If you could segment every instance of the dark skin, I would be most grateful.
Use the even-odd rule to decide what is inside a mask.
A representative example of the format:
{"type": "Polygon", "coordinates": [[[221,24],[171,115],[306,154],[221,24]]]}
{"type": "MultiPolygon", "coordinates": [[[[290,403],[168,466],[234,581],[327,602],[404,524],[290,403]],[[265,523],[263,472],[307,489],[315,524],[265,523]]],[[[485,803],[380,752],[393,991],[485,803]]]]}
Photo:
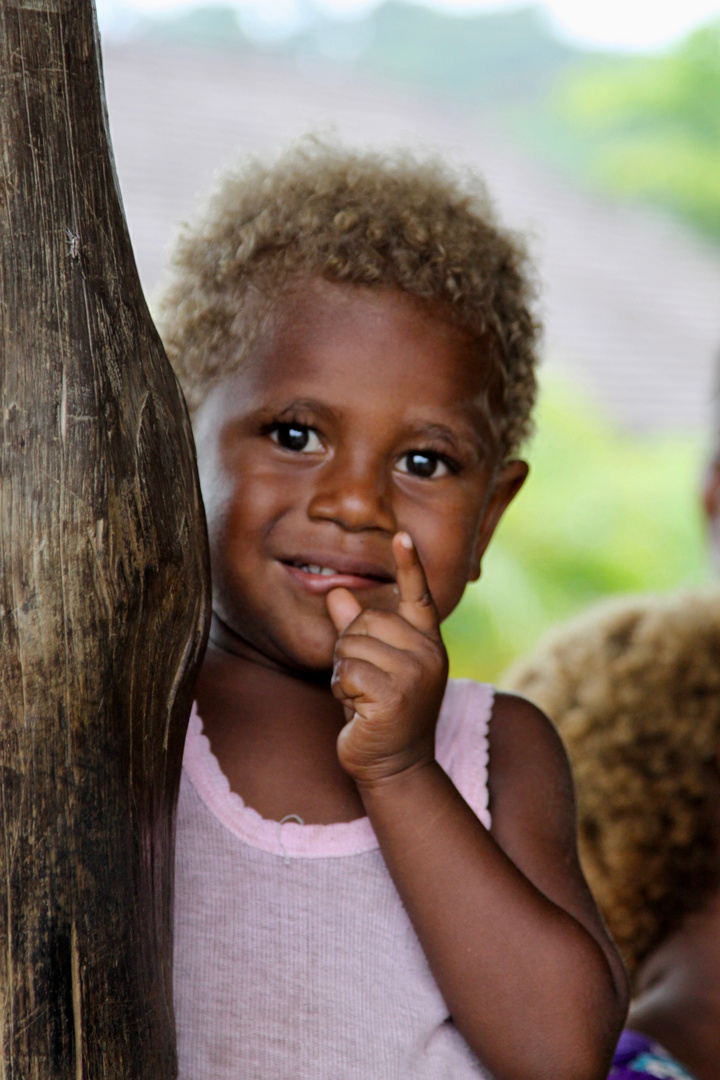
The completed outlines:
{"type": "Polygon", "coordinates": [[[418,303],[396,290],[350,287],[315,281],[279,305],[274,322],[241,371],[211,392],[196,420],[198,456],[209,524],[214,590],[214,615],[210,645],[196,693],[206,732],[232,788],[267,819],[296,813],[307,823],[332,823],[367,815],[450,1013],[472,1049],[498,1080],[604,1078],[626,1007],[625,975],[581,875],[575,849],[573,792],[566,760],[550,722],[529,703],[499,694],[490,727],[491,832],[483,827],[434,758],[434,733],[447,679],[447,658],[438,627],[480,572],[480,561],[500,517],[527,475],[524,462],[499,463],[488,421],[492,356],[480,363],[470,340],[436,308],[418,303]]]}
{"type": "Polygon", "coordinates": [[[717,1080],[720,1076],[720,894],[716,891],[701,911],[687,916],[678,930],[662,942],[643,963],[635,978],[635,999],[631,1007],[628,1026],[655,1039],[698,1080],[717,1080]]]}

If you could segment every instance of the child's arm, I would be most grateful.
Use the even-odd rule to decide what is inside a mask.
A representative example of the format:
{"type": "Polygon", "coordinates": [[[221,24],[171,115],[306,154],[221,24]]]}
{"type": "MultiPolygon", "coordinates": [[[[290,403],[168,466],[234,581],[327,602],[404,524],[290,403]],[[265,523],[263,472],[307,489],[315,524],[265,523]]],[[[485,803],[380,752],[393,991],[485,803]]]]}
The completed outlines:
{"type": "Polygon", "coordinates": [[[417,554],[398,537],[394,541],[400,602],[398,616],[360,609],[352,595],[338,589],[327,604],[340,632],[333,688],[352,717],[337,743],[341,761],[356,781],[391,874],[409,914],[453,1019],[480,1060],[498,1080],[599,1080],[606,1076],[627,1003],[626,980],[620,961],[601,924],[578,864],[575,846],[573,788],[565,755],[555,731],[539,709],[520,699],[499,695],[493,715],[490,738],[492,834],[483,827],[434,758],[434,730],[445,684],[447,665],[436,616],[417,554]]]}

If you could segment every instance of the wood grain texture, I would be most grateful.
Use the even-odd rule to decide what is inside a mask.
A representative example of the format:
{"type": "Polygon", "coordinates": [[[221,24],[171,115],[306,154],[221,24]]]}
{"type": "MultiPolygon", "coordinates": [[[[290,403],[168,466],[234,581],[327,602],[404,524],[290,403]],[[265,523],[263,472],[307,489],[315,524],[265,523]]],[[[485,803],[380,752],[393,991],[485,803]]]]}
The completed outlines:
{"type": "Polygon", "coordinates": [[[98,37],[92,0],[0,0],[0,713],[0,1074],[4,1080],[134,1078],[169,1080],[176,1072],[171,989],[171,902],[175,804],[192,687],[207,631],[209,592],[205,527],[187,412],[142,297],[117,188],[106,122],[98,37]]]}

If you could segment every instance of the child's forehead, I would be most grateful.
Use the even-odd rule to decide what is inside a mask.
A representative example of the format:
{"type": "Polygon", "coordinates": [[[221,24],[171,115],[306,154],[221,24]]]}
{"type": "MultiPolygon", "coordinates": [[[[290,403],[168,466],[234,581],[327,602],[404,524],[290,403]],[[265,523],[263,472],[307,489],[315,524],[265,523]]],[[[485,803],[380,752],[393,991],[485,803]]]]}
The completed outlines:
{"type": "Polygon", "coordinates": [[[314,369],[334,378],[346,377],[357,383],[373,377],[386,383],[396,378],[411,378],[413,384],[429,380],[454,385],[459,393],[482,392],[499,364],[497,350],[489,336],[479,338],[452,318],[447,304],[422,300],[394,286],[368,286],[311,278],[282,293],[272,305],[262,331],[257,334],[245,364],[257,373],[266,370],[275,377],[291,377],[300,370],[314,369]]]}
{"type": "Polygon", "coordinates": [[[284,289],[280,290],[271,305],[277,323],[291,323],[297,326],[307,326],[360,312],[366,317],[381,320],[392,314],[397,318],[409,321],[414,319],[444,327],[461,337],[470,338],[470,332],[461,328],[453,318],[449,304],[445,301],[419,297],[394,284],[385,283],[373,285],[365,283],[331,279],[318,275],[310,274],[297,277],[289,281],[284,289]]]}

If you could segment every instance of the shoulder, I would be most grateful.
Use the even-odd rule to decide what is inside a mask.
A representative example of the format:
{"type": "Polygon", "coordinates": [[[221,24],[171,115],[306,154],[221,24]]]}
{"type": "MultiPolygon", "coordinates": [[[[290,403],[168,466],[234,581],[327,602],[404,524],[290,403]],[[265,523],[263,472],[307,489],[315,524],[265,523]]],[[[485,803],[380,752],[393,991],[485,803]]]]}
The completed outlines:
{"type": "Polygon", "coordinates": [[[571,772],[566,752],[556,729],[546,715],[530,701],[512,694],[496,693],[489,730],[489,792],[494,831],[515,830],[519,828],[551,832],[557,842],[574,846],[575,822],[574,791],[571,772]]]}
{"type": "Polygon", "coordinates": [[[576,819],[574,789],[569,762],[558,733],[543,712],[526,699],[507,694],[497,694],[493,710],[489,743],[489,791],[493,838],[520,870],[545,897],[575,918],[590,934],[604,952],[621,1002],[626,996],[626,978],[618,955],[605,931],[580,866],[576,842],[576,819]]]}
{"type": "Polygon", "coordinates": [[[498,785],[510,784],[514,786],[520,772],[526,780],[534,775],[543,776],[548,768],[562,776],[571,776],[567,756],[558,732],[547,716],[531,701],[514,694],[495,692],[489,728],[489,741],[493,762],[494,779],[498,785]]]}
{"type": "Polygon", "coordinates": [[[574,846],[575,819],[574,792],[568,759],[558,734],[547,716],[531,702],[519,696],[495,691],[492,686],[465,679],[449,681],[439,722],[436,743],[438,759],[477,814],[481,806],[487,809],[494,837],[546,831],[557,842],[574,846]]]}

